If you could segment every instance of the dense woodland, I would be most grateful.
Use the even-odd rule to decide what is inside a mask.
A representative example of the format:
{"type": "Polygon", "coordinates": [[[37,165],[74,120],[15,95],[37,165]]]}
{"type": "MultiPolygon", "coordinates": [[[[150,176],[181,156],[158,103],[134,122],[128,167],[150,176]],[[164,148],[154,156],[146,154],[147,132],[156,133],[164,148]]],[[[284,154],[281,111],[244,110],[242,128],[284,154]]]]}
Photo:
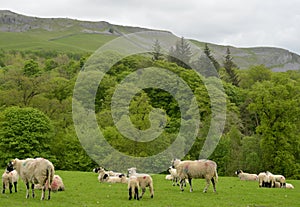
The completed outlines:
{"type": "MultiPolygon", "coordinates": [[[[234,171],[238,169],[255,173],[268,170],[274,173],[279,173],[291,178],[300,179],[300,70],[296,70],[284,72],[274,72],[262,65],[254,65],[245,70],[240,70],[236,64],[228,49],[222,62],[217,62],[207,45],[203,51],[218,74],[212,71],[206,70],[203,77],[197,76],[190,66],[186,63],[190,61],[189,43],[182,39],[170,49],[170,56],[160,55],[159,41],[153,44],[153,53],[130,56],[116,63],[105,76],[98,88],[95,104],[98,123],[104,133],[106,139],[115,148],[129,155],[144,157],[155,154],[163,150],[174,141],[174,137],[178,133],[180,114],[178,105],[173,97],[165,91],[153,88],[147,88],[135,96],[130,105],[130,114],[133,124],[140,130],[149,128],[149,113],[153,107],[163,109],[167,117],[167,125],[164,132],[157,140],[147,143],[135,143],[123,137],[118,132],[113,122],[110,112],[110,101],[115,88],[124,77],[137,69],[147,67],[157,67],[169,70],[183,78],[193,91],[197,99],[201,120],[200,129],[195,142],[185,158],[197,160],[208,131],[211,119],[210,99],[202,79],[213,80],[219,76],[221,78],[226,95],[226,122],[224,131],[216,149],[209,158],[217,162],[219,175],[233,175],[234,171]]],[[[84,69],[84,65],[91,53],[66,53],[51,51],[24,51],[0,50],[0,165],[4,166],[8,160],[16,157],[20,158],[33,157],[48,157],[54,164],[56,169],[67,170],[90,170],[97,164],[86,154],[77,137],[74,127],[72,116],[72,100],[74,84],[80,71],[84,69]]],[[[198,61],[203,61],[200,56],[198,61]]]]}

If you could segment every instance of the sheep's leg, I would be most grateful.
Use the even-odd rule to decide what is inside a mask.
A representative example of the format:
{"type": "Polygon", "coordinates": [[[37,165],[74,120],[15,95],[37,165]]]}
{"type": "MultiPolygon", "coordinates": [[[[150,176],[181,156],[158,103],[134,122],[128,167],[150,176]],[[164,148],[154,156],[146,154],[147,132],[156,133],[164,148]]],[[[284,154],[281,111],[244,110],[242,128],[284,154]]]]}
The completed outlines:
{"type": "Polygon", "coordinates": [[[17,193],[17,182],[14,182],[15,193],[16,191],[17,193]]]}
{"type": "Polygon", "coordinates": [[[6,193],[5,192],[5,186],[6,188],[4,181],[3,183],[3,187],[2,194],[6,193]]]}
{"type": "Polygon", "coordinates": [[[135,187],[134,199],[139,200],[139,191],[137,187],[135,187]]]}
{"type": "Polygon", "coordinates": [[[12,193],[12,189],[13,185],[10,181],[9,184],[9,189],[10,193],[12,193]]]}
{"type": "Polygon", "coordinates": [[[183,185],[183,181],[184,182],[186,181],[184,179],[180,179],[180,190],[183,191],[184,191],[183,185]]]}
{"type": "Polygon", "coordinates": [[[30,183],[26,182],[26,197],[28,200],[29,196],[29,184],[30,183]]]}
{"type": "Polygon", "coordinates": [[[192,178],[188,178],[188,180],[190,187],[190,192],[193,192],[192,183],[192,178]]]}
{"type": "Polygon", "coordinates": [[[51,196],[50,197],[51,191],[50,187],[48,190],[48,200],[50,200],[51,196]]]}
{"type": "Polygon", "coordinates": [[[216,192],[216,186],[214,178],[212,178],[211,181],[213,185],[214,192],[216,192]]]}
{"type": "Polygon", "coordinates": [[[146,190],[146,188],[144,186],[142,189],[142,193],[140,197],[141,198],[142,198],[146,190]]]}
{"type": "Polygon", "coordinates": [[[42,186],[42,191],[41,200],[44,200],[45,194],[45,186],[42,186]]]}
{"type": "Polygon", "coordinates": [[[133,199],[132,198],[132,188],[130,186],[129,191],[129,200],[133,199]]]}
{"type": "Polygon", "coordinates": [[[210,184],[210,180],[208,179],[206,179],[206,186],[203,191],[205,193],[206,193],[208,188],[210,184]]]}
{"type": "Polygon", "coordinates": [[[31,185],[32,195],[33,199],[35,197],[34,186],[33,182],[31,185]]]}
{"type": "Polygon", "coordinates": [[[153,184],[150,184],[149,187],[150,192],[151,196],[152,199],[154,195],[154,193],[153,184]]]}

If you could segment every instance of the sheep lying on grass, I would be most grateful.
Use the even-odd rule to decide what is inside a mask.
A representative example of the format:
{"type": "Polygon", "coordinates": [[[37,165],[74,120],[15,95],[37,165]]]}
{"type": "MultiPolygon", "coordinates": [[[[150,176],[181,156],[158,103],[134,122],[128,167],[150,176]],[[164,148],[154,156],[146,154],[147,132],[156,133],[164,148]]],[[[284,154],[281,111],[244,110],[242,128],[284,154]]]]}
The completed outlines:
{"type": "Polygon", "coordinates": [[[99,182],[116,183],[127,183],[128,181],[128,180],[124,174],[120,174],[117,176],[113,176],[109,175],[109,173],[103,169],[101,169],[97,172],[99,173],[98,178],[99,182]]]}
{"type": "Polygon", "coordinates": [[[14,168],[18,173],[23,181],[25,182],[26,186],[26,198],[29,198],[29,183],[31,183],[32,193],[32,197],[34,197],[35,196],[34,191],[34,184],[40,184],[42,187],[42,193],[41,200],[44,200],[45,194],[46,184],[47,182],[47,187],[49,190],[48,195],[48,199],[50,199],[50,190],[54,175],[54,167],[52,163],[48,160],[43,158],[39,158],[33,159],[29,158],[24,160],[15,159],[11,161],[11,163],[14,168]]]}
{"type": "Polygon", "coordinates": [[[214,161],[208,160],[198,160],[192,161],[188,160],[184,161],[180,161],[179,159],[175,159],[172,161],[172,165],[177,171],[178,175],[180,179],[180,188],[182,192],[183,190],[183,184],[185,179],[188,179],[190,186],[190,192],[192,192],[193,191],[192,186],[192,178],[205,178],[206,182],[206,186],[203,191],[203,192],[207,192],[207,190],[209,186],[211,181],[213,185],[214,192],[216,192],[216,183],[218,179],[217,169],[217,165],[214,161]]]}
{"type": "Polygon", "coordinates": [[[134,195],[134,199],[139,200],[139,182],[137,177],[136,176],[132,176],[130,177],[129,178],[128,183],[129,199],[130,201],[132,198],[132,192],[134,195]]]}
{"type": "MultiPolygon", "coordinates": [[[[58,175],[54,175],[53,180],[51,186],[51,190],[52,192],[63,191],[65,190],[65,187],[63,183],[62,178],[58,175]]],[[[42,189],[42,186],[40,184],[36,184],[34,188],[40,190],[42,189]]],[[[48,190],[48,186],[47,184],[48,180],[46,181],[45,190],[48,190]]]]}
{"type": "Polygon", "coordinates": [[[294,189],[294,186],[292,184],[288,183],[287,182],[285,188],[290,189],[294,189]]]}
{"type": "Polygon", "coordinates": [[[173,182],[173,176],[171,174],[167,174],[169,175],[166,175],[165,179],[168,180],[172,180],[173,182]]]}
{"type": "Polygon", "coordinates": [[[151,198],[153,198],[154,194],[153,183],[152,177],[150,175],[146,174],[141,174],[136,172],[136,168],[129,168],[128,171],[128,175],[129,177],[133,176],[137,177],[138,182],[141,189],[142,189],[142,193],[140,197],[141,198],[142,198],[146,190],[146,187],[149,187],[150,193],[151,198]]]}
{"type": "Polygon", "coordinates": [[[103,171],[110,176],[116,176],[125,175],[122,173],[112,171],[108,171],[101,167],[97,167],[99,168],[95,168],[94,167],[93,172],[98,173],[103,172],[103,171]]]}
{"type": "Polygon", "coordinates": [[[19,176],[16,170],[14,170],[12,165],[8,164],[6,169],[2,176],[2,180],[3,188],[2,192],[3,194],[5,193],[5,189],[9,188],[10,193],[12,193],[12,188],[14,184],[15,193],[16,191],[17,193],[17,184],[19,177],[19,176]]]}
{"type": "Polygon", "coordinates": [[[245,173],[241,170],[238,170],[235,172],[236,176],[237,174],[240,180],[251,181],[256,181],[258,180],[258,176],[257,174],[253,174],[245,173]]]}

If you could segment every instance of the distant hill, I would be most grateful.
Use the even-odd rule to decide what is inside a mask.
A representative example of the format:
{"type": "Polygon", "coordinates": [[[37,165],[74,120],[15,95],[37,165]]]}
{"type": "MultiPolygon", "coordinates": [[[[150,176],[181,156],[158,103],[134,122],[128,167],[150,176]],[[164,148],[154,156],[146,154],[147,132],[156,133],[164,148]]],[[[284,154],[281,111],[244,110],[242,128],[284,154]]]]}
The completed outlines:
{"type": "MultiPolygon", "coordinates": [[[[92,52],[105,43],[123,34],[145,31],[156,31],[151,29],[118,25],[114,25],[104,21],[93,22],[89,21],[83,21],[65,18],[46,18],[32,17],[19,14],[6,10],[0,10],[0,49],[9,50],[55,50],[65,52],[92,52]]],[[[275,71],[297,70],[300,69],[300,56],[287,50],[279,48],[267,47],[239,48],[231,47],[230,48],[234,60],[241,69],[247,68],[251,65],[256,65],[263,64],[275,71]]],[[[212,44],[208,44],[216,59],[221,63],[227,46],[212,44]]],[[[205,43],[197,40],[190,40],[203,49],[205,43]]]]}

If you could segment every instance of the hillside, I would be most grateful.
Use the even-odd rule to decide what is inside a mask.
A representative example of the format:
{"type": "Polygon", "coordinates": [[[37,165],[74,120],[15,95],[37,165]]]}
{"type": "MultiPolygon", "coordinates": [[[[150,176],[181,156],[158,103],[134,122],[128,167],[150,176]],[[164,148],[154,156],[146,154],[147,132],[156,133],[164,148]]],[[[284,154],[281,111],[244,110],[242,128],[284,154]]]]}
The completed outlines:
{"type": "MultiPolygon", "coordinates": [[[[1,10],[0,13],[0,48],[6,50],[50,50],[74,52],[92,52],[105,43],[123,34],[145,31],[154,31],[145,28],[114,25],[104,21],[93,22],[87,21],[82,21],[65,18],[46,18],[30,17],[5,10],[1,10]]],[[[241,69],[247,68],[251,65],[256,65],[263,64],[275,71],[297,70],[300,69],[300,56],[285,49],[268,47],[242,48],[230,47],[232,55],[235,61],[241,69]]],[[[211,50],[219,62],[222,62],[226,47],[221,45],[209,44],[211,50]]],[[[204,43],[196,40],[191,41],[200,47],[204,47],[204,43]]]]}

